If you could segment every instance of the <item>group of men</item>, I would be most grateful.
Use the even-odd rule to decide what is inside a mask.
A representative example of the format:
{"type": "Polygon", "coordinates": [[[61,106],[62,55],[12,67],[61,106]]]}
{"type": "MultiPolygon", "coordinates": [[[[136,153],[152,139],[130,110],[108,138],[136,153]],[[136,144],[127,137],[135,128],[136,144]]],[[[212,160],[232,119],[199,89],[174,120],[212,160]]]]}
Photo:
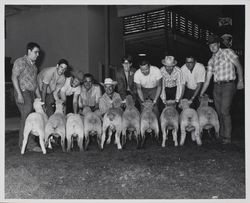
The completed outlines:
{"type": "MultiPolygon", "coordinates": [[[[168,100],[175,100],[177,104],[183,97],[189,99],[192,103],[193,108],[198,108],[198,98],[205,93],[213,75],[214,85],[213,96],[220,123],[220,137],[223,144],[231,143],[231,133],[232,129],[230,112],[230,108],[236,88],[241,90],[244,86],[242,68],[237,55],[230,49],[224,49],[220,48],[220,37],[211,34],[208,39],[209,48],[212,54],[206,70],[203,64],[197,62],[194,56],[187,56],[184,64],[180,69],[177,65],[177,62],[173,56],[168,55],[161,61],[163,65],[160,69],[152,65],[146,60],[140,61],[138,70],[133,68],[132,58],[129,56],[122,57],[122,68],[118,69],[116,75],[116,82],[110,78],[105,78],[103,85],[105,91],[103,95],[99,85],[93,83],[94,77],[88,73],[84,74],[80,71],[73,71],[70,77],[66,78],[64,74],[68,66],[67,60],[61,59],[55,67],[44,68],[41,72],[37,73],[37,68],[35,62],[39,54],[40,46],[34,42],[27,45],[27,55],[16,60],[13,67],[12,78],[14,89],[15,100],[21,114],[21,127],[19,133],[19,145],[21,148],[22,140],[22,136],[25,121],[29,113],[33,111],[32,106],[35,96],[41,98],[45,103],[45,110],[48,116],[54,113],[53,104],[58,99],[67,100],[68,96],[73,95],[73,99],[72,104],[74,113],[79,113],[84,114],[87,107],[101,116],[111,107],[119,107],[124,108],[124,102],[127,95],[132,95],[139,110],[143,103],[149,99],[154,103],[154,111],[159,117],[159,104],[160,98],[163,104],[168,100]],[[236,71],[238,76],[236,85],[236,71]]],[[[35,151],[41,151],[33,139],[30,139],[28,146],[29,149],[35,151]]]]}

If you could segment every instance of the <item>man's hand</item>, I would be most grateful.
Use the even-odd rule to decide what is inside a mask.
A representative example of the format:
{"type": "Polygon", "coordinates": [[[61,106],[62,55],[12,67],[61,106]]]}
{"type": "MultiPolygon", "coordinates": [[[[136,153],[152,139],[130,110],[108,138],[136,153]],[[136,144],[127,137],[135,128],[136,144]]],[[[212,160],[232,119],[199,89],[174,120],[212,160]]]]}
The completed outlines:
{"type": "Polygon", "coordinates": [[[17,103],[22,104],[24,104],[24,99],[22,94],[18,94],[17,103]]]}
{"type": "Polygon", "coordinates": [[[162,100],[163,104],[165,104],[166,106],[167,101],[168,100],[164,99],[162,100]]]}
{"type": "Polygon", "coordinates": [[[237,89],[240,90],[244,88],[244,85],[242,80],[239,80],[237,84],[237,89]]]}

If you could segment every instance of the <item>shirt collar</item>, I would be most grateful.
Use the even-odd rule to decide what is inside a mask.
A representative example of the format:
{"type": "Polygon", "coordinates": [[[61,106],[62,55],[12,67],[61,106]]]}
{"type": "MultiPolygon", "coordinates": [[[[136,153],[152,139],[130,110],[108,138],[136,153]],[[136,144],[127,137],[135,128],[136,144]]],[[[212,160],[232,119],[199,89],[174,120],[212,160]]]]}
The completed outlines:
{"type": "Polygon", "coordinates": [[[28,62],[32,65],[34,65],[36,63],[34,62],[26,55],[24,56],[28,62]]]}
{"type": "Polygon", "coordinates": [[[215,57],[219,56],[222,52],[222,49],[220,47],[219,49],[214,55],[215,57]]]}

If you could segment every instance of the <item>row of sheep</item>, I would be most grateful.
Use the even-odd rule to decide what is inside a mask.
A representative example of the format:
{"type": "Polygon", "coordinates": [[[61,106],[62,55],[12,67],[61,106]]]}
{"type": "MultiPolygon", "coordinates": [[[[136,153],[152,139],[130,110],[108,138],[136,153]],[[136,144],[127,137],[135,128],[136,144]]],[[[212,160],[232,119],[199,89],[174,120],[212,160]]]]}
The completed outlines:
{"type": "Polygon", "coordinates": [[[28,139],[29,133],[39,136],[39,140],[43,153],[46,154],[46,148],[52,148],[51,142],[53,136],[60,137],[62,150],[65,152],[65,141],[67,138],[67,151],[69,152],[73,146],[73,140],[76,136],[80,151],[83,151],[83,141],[87,151],[89,143],[90,136],[97,135],[97,142],[100,149],[104,148],[105,140],[107,144],[110,144],[113,133],[115,136],[114,142],[118,149],[122,149],[125,144],[127,139],[131,140],[133,136],[137,139],[137,149],[145,146],[145,139],[147,134],[153,133],[157,141],[159,141],[159,133],[161,127],[162,137],[162,147],[165,147],[169,130],[172,130],[174,145],[178,147],[177,133],[180,127],[181,134],[180,145],[184,145],[187,131],[191,132],[191,137],[198,145],[202,144],[201,138],[203,129],[214,128],[217,138],[219,135],[219,124],[218,117],[214,109],[207,104],[211,100],[206,96],[202,97],[200,101],[200,105],[197,111],[189,107],[189,100],[185,99],[181,100],[179,106],[183,110],[180,114],[177,112],[175,101],[169,100],[166,105],[161,114],[159,120],[153,110],[153,105],[152,101],[144,101],[141,114],[137,109],[131,96],[127,96],[126,101],[126,108],[124,112],[119,108],[110,108],[102,117],[89,109],[83,117],[83,115],[70,113],[65,116],[63,103],[60,99],[56,101],[56,112],[48,118],[42,107],[43,103],[39,98],[35,99],[33,106],[35,111],[28,116],[26,120],[23,137],[23,142],[21,154],[24,154],[28,139]],[[106,139],[106,134],[108,138],[106,139]]]}

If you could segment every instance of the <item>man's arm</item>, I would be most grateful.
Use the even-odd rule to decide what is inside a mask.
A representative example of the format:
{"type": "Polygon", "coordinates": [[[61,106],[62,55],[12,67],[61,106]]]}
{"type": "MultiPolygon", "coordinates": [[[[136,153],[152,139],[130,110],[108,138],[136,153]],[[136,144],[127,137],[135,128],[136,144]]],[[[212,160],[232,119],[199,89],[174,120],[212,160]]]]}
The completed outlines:
{"type": "Polygon", "coordinates": [[[202,87],[202,89],[200,93],[200,96],[204,96],[203,95],[206,91],[209,85],[210,81],[212,77],[212,72],[211,71],[207,71],[206,78],[206,79],[202,87]]]}
{"type": "Polygon", "coordinates": [[[78,108],[78,104],[79,94],[74,93],[73,98],[73,109],[74,113],[77,113],[78,108]]]}
{"type": "Polygon", "coordinates": [[[24,99],[21,92],[19,85],[18,78],[19,75],[15,72],[13,70],[12,75],[12,77],[11,77],[13,84],[15,90],[16,90],[18,98],[17,97],[17,102],[21,104],[25,103],[24,102],[24,99]]]}
{"type": "Polygon", "coordinates": [[[35,93],[37,98],[41,98],[41,96],[40,92],[39,87],[37,87],[35,93]]]}
{"type": "Polygon", "coordinates": [[[157,88],[155,97],[153,101],[155,103],[156,103],[161,93],[162,87],[162,78],[158,80],[157,83],[157,88]]]}
{"type": "Polygon", "coordinates": [[[45,102],[46,95],[47,91],[48,84],[42,83],[42,96],[41,94],[42,98],[42,101],[45,102]]]}
{"type": "Polygon", "coordinates": [[[242,67],[238,59],[239,58],[237,58],[233,60],[233,64],[236,66],[236,70],[238,75],[238,78],[237,89],[242,89],[244,88],[243,77],[242,67]]]}
{"type": "Polygon", "coordinates": [[[137,91],[139,98],[141,101],[142,102],[144,102],[144,98],[141,87],[141,84],[136,83],[137,91]]]}
{"type": "Polygon", "coordinates": [[[194,100],[200,91],[202,87],[203,82],[199,82],[198,84],[197,82],[197,86],[193,96],[191,98],[192,102],[194,100]]]}

